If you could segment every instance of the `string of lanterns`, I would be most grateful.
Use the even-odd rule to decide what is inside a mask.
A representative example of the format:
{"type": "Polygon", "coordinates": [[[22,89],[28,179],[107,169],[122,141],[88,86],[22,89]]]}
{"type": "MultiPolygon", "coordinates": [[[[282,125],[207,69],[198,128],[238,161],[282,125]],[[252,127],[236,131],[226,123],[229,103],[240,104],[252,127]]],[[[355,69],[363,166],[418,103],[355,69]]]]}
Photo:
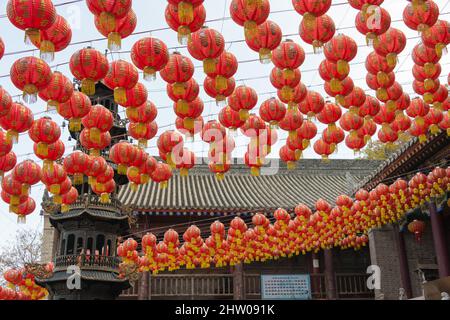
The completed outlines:
{"type": "MultiPolygon", "coordinates": [[[[129,238],[119,245],[117,253],[122,259],[122,267],[130,264],[139,266],[139,271],[150,271],[154,273],[177,270],[183,268],[189,269],[232,266],[241,263],[262,262],[314,252],[324,249],[338,248],[345,249],[351,248],[358,250],[367,245],[369,230],[389,224],[400,223],[412,212],[418,209],[426,210],[426,203],[433,202],[439,207],[447,201],[447,193],[450,189],[450,168],[435,167],[428,175],[417,173],[408,181],[400,178],[388,186],[382,183],[372,190],[359,190],[353,199],[345,195],[338,196],[334,206],[323,199],[316,201],[314,213],[308,206],[301,204],[294,209],[295,219],[285,209],[278,209],[273,213],[274,223],[264,214],[258,213],[253,216],[251,224],[247,224],[239,217],[235,217],[227,228],[221,221],[216,221],[210,225],[209,236],[203,239],[201,229],[194,225],[190,226],[182,235],[183,243],[180,242],[180,235],[173,229],[167,230],[164,234],[163,240],[158,242],[156,234],[146,233],[140,240],[142,253],[137,252],[139,244],[134,238],[129,238]]],[[[419,241],[424,228],[424,222],[416,219],[407,225],[409,229],[419,241]]]]}

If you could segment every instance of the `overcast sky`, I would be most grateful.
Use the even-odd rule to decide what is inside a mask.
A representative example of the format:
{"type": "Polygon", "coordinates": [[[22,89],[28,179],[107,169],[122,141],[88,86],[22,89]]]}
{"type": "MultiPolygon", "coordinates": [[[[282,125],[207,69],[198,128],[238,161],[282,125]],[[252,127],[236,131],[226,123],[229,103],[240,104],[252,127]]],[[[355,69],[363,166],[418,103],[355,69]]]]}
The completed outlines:
{"type": "MultiPolygon", "coordinates": [[[[87,8],[85,1],[57,7],[57,12],[68,20],[72,25],[73,43],[90,40],[89,44],[71,45],[61,53],[57,53],[55,60],[51,65],[57,70],[72,78],[67,63],[74,52],[89,45],[103,52],[107,46],[106,40],[95,41],[102,38],[94,26],[94,18],[87,8]]],[[[138,18],[137,32],[145,33],[131,36],[123,41],[122,50],[127,52],[135,42],[146,35],[162,39],[172,51],[176,49],[184,54],[189,55],[185,48],[179,48],[176,32],[168,29],[163,15],[168,1],[133,0],[133,8],[138,18]]],[[[235,54],[239,61],[253,60],[258,58],[258,54],[249,49],[243,40],[243,29],[229,18],[229,6],[232,0],[206,0],[204,4],[207,14],[207,26],[222,32],[227,42],[226,49],[235,54]]],[[[23,31],[16,29],[6,17],[6,0],[0,2],[0,36],[6,44],[6,55],[0,62],[0,84],[12,95],[21,94],[12,84],[9,77],[10,66],[18,58],[31,55],[39,56],[38,50],[10,55],[8,53],[34,49],[23,44],[23,31]]],[[[301,16],[294,11],[291,0],[272,0],[270,20],[275,21],[281,28],[285,37],[300,43],[308,54],[301,70],[316,69],[324,57],[323,54],[312,55],[312,47],[300,40],[298,33],[301,16]]],[[[411,71],[413,63],[410,54],[411,50],[419,41],[417,32],[407,28],[401,20],[403,10],[408,1],[385,0],[382,6],[389,12],[393,20],[392,27],[401,29],[409,39],[406,49],[400,56],[396,74],[398,82],[402,84],[404,90],[414,96],[411,84],[412,78],[411,71]]],[[[259,94],[259,104],[275,94],[268,77],[273,65],[263,65],[256,61],[240,64],[236,75],[237,85],[245,84],[256,89],[259,94]]],[[[39,207],[29,219],[26,225],[17,225],[15,216],[8,212],[8,206],[2,202],[0,206],[0,244],[13,236],[17,228],[42,228],[42,219],[40,215],[40,203],[44,186],[38,185],[32,189],[32,195],[39,207]]],[[[168,129],[174,129],[175,116],[172,109],[172,102],[166,94],[164,81],[144,82],[141,75],[141,80],[149,90],[149,99],[160,108],[157,120],[159,126],[164,128],[160,129],[159,134],[168,129]]],[[[357,11],[343,0],[334,0],[333,5],[328,14],[332,17],[338,29],[337,33],[344,33],[352,37],[361,45],[365,44],[365,37],[354,28],[354,22],[357,11]]],[[[27,135],[21,135],[19,144],[14,146],[19,162],[29,158],[37,160],[32,153],[32,144],[27,135]]],[[[309,89],[321,92],[325,96],[323,89],[323,81],[317,72],[302,72],[302,81],[309,89]]],[[[357,86],[367,89],[364,79],[367,72],[363,63],[351,65],[351,76],[357,86]]],[[[204,120],[216,119],[220,109],[202,90],[201,95],[205,102],[204,120]]],[[[36,104],[30,105],[36,119],[49,114],[57,123],[62,123],[62,118],[55,113],[45,114],[45,103],[40,100],[36,104]]],[[[205,156],[209,146],[197,140],[193,143],[187,143],[187,147],[196,152],[197,156],[205,156]]],[[[450,9],[449,0],[434,0],[440,7],[441,19],[448,20],[450,9]]],[[[242,137],[236,137],[237,147],[233,155],[240,158],[245,151],[248,140],[242,137]]],[[[363,62],[372,48],[362,46],[353,62],[363,62]]],[[[331,158],[353,158],[354,154],[344,146],[339,146],[339,153],[331,158]]],[[[442,81],[450,71],[448,55],[442,58],[442,81]]],[[[130,60],[129,53],[116,53],[108,56],[109,60],[122,59],[130,60]]],[[[273,150],[272,156],[278,156],[278,149],[285,143],[286,135],[280,132],[280,141],[273,150]]],[[[74,142],[68,142],[67,128],[63,133],[63,139],[66,144],[66,153],[71,151],[74,142]]],[[[197,67],[195,77],[199,84],[203,83],[204,75],[202,69],[197,67]]],[[[148,152],[152,155],[157,155],[156,139],[149,144],[148,152]]],[[[310,147],[303,155],[307,158],[319,158],[310,147]]],[[[53,0],[55,5],[74,1],[60,0],[53,0]]],[[[201,66],[201,62],[193,60],[196,66],[201,66]]],[[[319,131],[323,131],[323,126],[319,125],[319,131]]]]}

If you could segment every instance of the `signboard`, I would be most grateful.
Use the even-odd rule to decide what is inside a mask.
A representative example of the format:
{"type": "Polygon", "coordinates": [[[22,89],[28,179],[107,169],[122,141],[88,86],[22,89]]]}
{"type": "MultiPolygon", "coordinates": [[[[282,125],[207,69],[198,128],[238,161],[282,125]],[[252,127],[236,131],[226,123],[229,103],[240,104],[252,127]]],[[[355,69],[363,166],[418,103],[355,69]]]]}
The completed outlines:
{"type": "Polygon", "coordinates": [[[311,290],[310,275],[261,275],[261,285],[262,299],[267,300],[308,300],[312,299],[311,290]]]}

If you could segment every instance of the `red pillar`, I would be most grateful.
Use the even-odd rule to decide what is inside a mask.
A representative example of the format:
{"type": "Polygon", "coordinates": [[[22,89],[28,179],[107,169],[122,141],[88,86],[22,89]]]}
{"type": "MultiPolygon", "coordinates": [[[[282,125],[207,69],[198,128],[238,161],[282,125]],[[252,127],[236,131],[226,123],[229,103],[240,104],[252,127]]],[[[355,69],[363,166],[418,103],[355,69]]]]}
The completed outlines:
{"type": "Polygon", "coordinates": [[[395,242],[396,242],[397,246],[399,260],[401,280],[402,286],[408,299],[411,299],[413,296],[409,268],[405,243],[404,234],[399,230],[398,226],[394,226],[393,230],[395,242]]]}
{"type": "Polygon", "coordinates": [[[234,300],[244,300],[245,298],[244,276],[243,264],[242,263],[238,263],[232,268],[233,280],[233,295],[234,300]]]}
{"type": "Polygon", "coordinates": [[[450,276],[450,263],[448,250],[446,241],[443,216],[437,212],[436,204],[430,201],[429,206],[434,244],[438,265],[440,278],[445,278],[450,276]]]}
{"type": "Polygon", "coordinates": [[[337,299],[336,277],[335,274],[333,258],[333,251],[334,250],[330,249],[328,250],[324,250],[324,255],[325,275],[326,289],[327,295],[327,299],[329,300],[333,300],[337,299]]]}

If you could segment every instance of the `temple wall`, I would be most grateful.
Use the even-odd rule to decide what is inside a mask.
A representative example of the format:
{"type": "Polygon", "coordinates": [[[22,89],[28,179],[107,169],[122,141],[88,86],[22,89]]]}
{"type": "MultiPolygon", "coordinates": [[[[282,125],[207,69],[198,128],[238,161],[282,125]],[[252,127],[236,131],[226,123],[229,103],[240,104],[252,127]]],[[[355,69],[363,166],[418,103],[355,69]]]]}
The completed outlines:
{"type": "Polygon", "coordinates": [[[43,239],[41,253],[41,263],[47,263],[53,261],[54,255],[54,251],[57,245],[57,232],[50,222],[48,213],[44,215],[43,234],[43,239]]]}

